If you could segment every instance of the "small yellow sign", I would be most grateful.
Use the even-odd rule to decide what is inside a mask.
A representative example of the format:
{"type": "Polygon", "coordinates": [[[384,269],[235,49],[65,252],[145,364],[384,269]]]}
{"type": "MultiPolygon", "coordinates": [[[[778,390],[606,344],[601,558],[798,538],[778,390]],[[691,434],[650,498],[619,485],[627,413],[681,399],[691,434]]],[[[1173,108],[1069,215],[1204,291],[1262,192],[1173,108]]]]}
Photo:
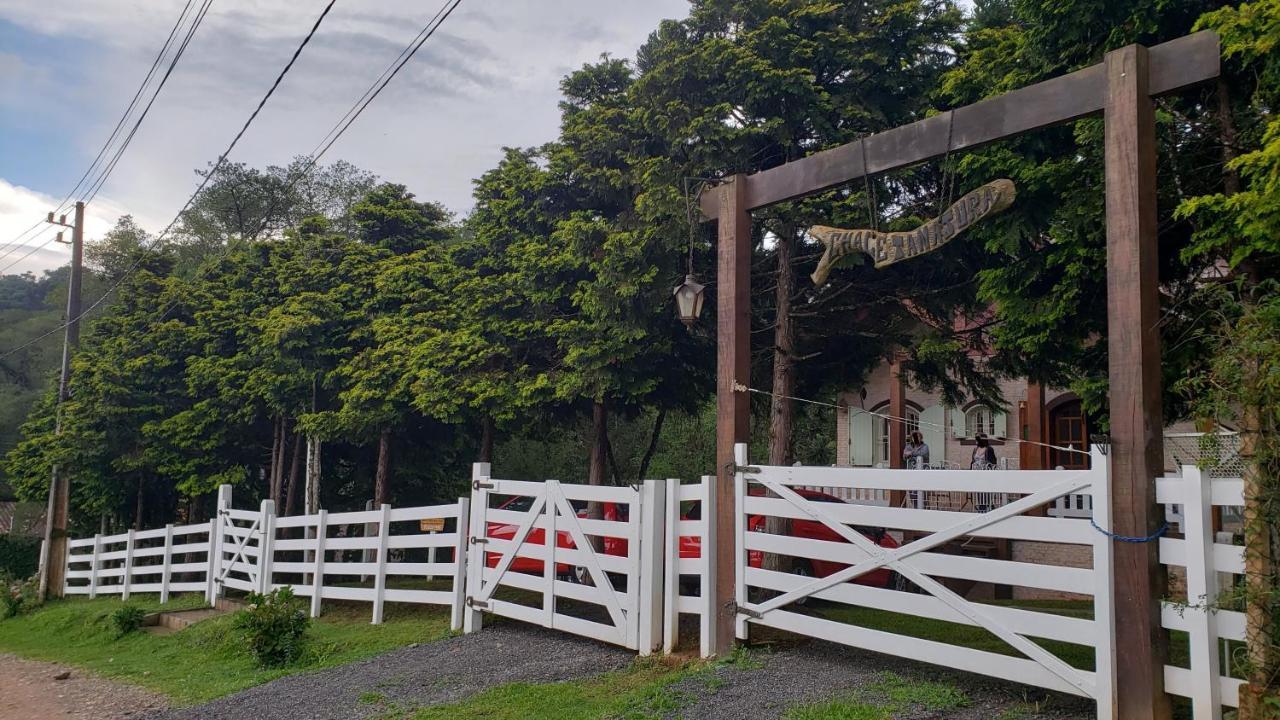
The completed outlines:
{"type": "Polygon", "coordinates": [[[420,531],[429,533],[434,532],[443,532],[445,529],[445,518],[427,518],[425,519],[420,519],[419,524],[420,531]]]}

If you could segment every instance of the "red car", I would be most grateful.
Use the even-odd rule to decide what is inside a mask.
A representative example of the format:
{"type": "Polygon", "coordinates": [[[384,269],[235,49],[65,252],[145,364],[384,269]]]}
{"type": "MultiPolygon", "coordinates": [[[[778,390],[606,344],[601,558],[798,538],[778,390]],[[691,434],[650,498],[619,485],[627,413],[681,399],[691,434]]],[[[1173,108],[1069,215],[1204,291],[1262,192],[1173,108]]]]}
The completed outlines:
{"type": "MultiPolygon", "coordinates": [[[[843,538],[823,523],[810,520],[793,519],[790,536],[836,542],[844,542],[843,538]]],[[[796,558],[791,570],[800,575],[825,577],[846,568],[849,564],[813,559],[796,558]]],[[[893,587],[895,575],[892,571],[883,568],[860,575],[852,582],[878,587],[893,587]]],[[[897,548],[900,544],[883,529],[856,527],[857,531],[883,548],[897,548]]],[[[495,539],[512,540],[519,526],[506,522],[488,522],[487,536],[495,539]]],[[[520,573],[542,574],[543,561],[517,555],[509,569],[520,573]]],[[[681,558],[698,558],[701,553],[701,539],[697,536],[681,536],[679,542],[679,552],[681,558]]],[[[532,507],[533,497],[515,496],[500,504],[499,509],[526,513],[532,507]]],[[[626,556],[628,545],[626,538],[604,537],[603,550],[607,555],[626,556]]],[[[844,503],[841,499],[825,493],[797,488],[795,493],[812,502],[844,503]]],[[[605,520],[626,521],[627,506],[603,503],[603,516],[605,520]]],[[[682,510],[682,520],[700,520],[700,503],[691,503],[682,510]]],[[[567,530],[557,530],[557,547],[571,549],[576,547],[567,530]]],[[[533,528],[525,543],[533,545],[545,544],[544,529],[533,528]]],[[[558,575],[573,577],[580,575],[576,567],[563,563],[557,563],[556,571],[558,575]]],[[[748,530],[763,531],[766,517],[754,515],[748,518],[748,530]]],[[[761,567],[764,552],[752,549],[747,556],[751,567],[761,567]]],[[[488,552],[485,566],[496,569],[501,559],[500,553],[488,552]]],[[[585,503],[574,502],[574,507],[579,517],[586,517],[585,503]]]]}

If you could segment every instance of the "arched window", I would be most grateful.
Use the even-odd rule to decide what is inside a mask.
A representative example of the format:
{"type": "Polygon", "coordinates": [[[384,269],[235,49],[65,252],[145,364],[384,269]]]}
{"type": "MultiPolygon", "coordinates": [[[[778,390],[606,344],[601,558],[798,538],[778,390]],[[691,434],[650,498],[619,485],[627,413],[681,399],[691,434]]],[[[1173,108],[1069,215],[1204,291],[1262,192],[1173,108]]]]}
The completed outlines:
{"type": "Polygon", "coordinates": [[[989,406],[977,404],[964,411],[964,437],[975,438],[979,432],[993,438],[997,435],[995,428],[995,414],[989,406]]]}
{"type": "MultiPolygon", "coordinates": [[[[890,425],[897,420],[886,417],[876,417],[874,425],[874,465],[888,464],[890,460],[890,425]]],[[[908,405],[905,409],[906,427],[904,437],[909,437],[912,432],[919,430],[919,409],[908,405]]],[[[875,408],[872,412],[884,416],[889,415],[889,405],[885,403],[875,408]]]]}

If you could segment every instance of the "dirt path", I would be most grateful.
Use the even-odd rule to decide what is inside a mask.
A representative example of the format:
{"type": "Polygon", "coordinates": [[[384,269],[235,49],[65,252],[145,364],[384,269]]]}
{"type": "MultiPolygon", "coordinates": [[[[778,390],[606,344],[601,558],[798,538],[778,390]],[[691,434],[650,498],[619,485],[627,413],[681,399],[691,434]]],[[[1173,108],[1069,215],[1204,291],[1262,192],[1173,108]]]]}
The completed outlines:
{"type": "Polygon", "coordinates": [[[138,717],[144,712],[166,707],[168,703],[164,698],[139,688],[110,681],[77,668],[23,659],[0,653],[0,720],[59,720],[85,718],[109,720],[138,717]],[[54,679],[69,672],[65,680],[54,679]]]}

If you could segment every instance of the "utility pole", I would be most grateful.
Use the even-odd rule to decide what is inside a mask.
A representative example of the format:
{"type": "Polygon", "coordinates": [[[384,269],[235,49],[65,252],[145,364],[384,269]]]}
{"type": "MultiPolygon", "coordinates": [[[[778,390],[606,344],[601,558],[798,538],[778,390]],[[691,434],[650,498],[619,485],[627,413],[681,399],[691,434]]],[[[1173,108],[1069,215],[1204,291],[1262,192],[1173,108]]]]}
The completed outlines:
{"type": "MultiPolygon", "coordinates": [[[[64,590],[67,546],[67,530],[69,511],[69,479],[54,463],[48,498],[39,585],[39,593],[42,598],[61,597],[64,590]]],[[[75,205],[74,224],[67,224],[65,214],[55,221],[53,212],[49,213],[46,223],[72,228],[72,247],[71,270],[69,280],[65,331],[56,415],[55,433],[60,435],[62,427],[61,406],[68,399],[72,352],[78,346],[81,309],[81,288],[83,249],[84,203],[79,201],[75,205]]],[[[57,240],[61,242],[62,233],[58,232],[57,240]]]]}

